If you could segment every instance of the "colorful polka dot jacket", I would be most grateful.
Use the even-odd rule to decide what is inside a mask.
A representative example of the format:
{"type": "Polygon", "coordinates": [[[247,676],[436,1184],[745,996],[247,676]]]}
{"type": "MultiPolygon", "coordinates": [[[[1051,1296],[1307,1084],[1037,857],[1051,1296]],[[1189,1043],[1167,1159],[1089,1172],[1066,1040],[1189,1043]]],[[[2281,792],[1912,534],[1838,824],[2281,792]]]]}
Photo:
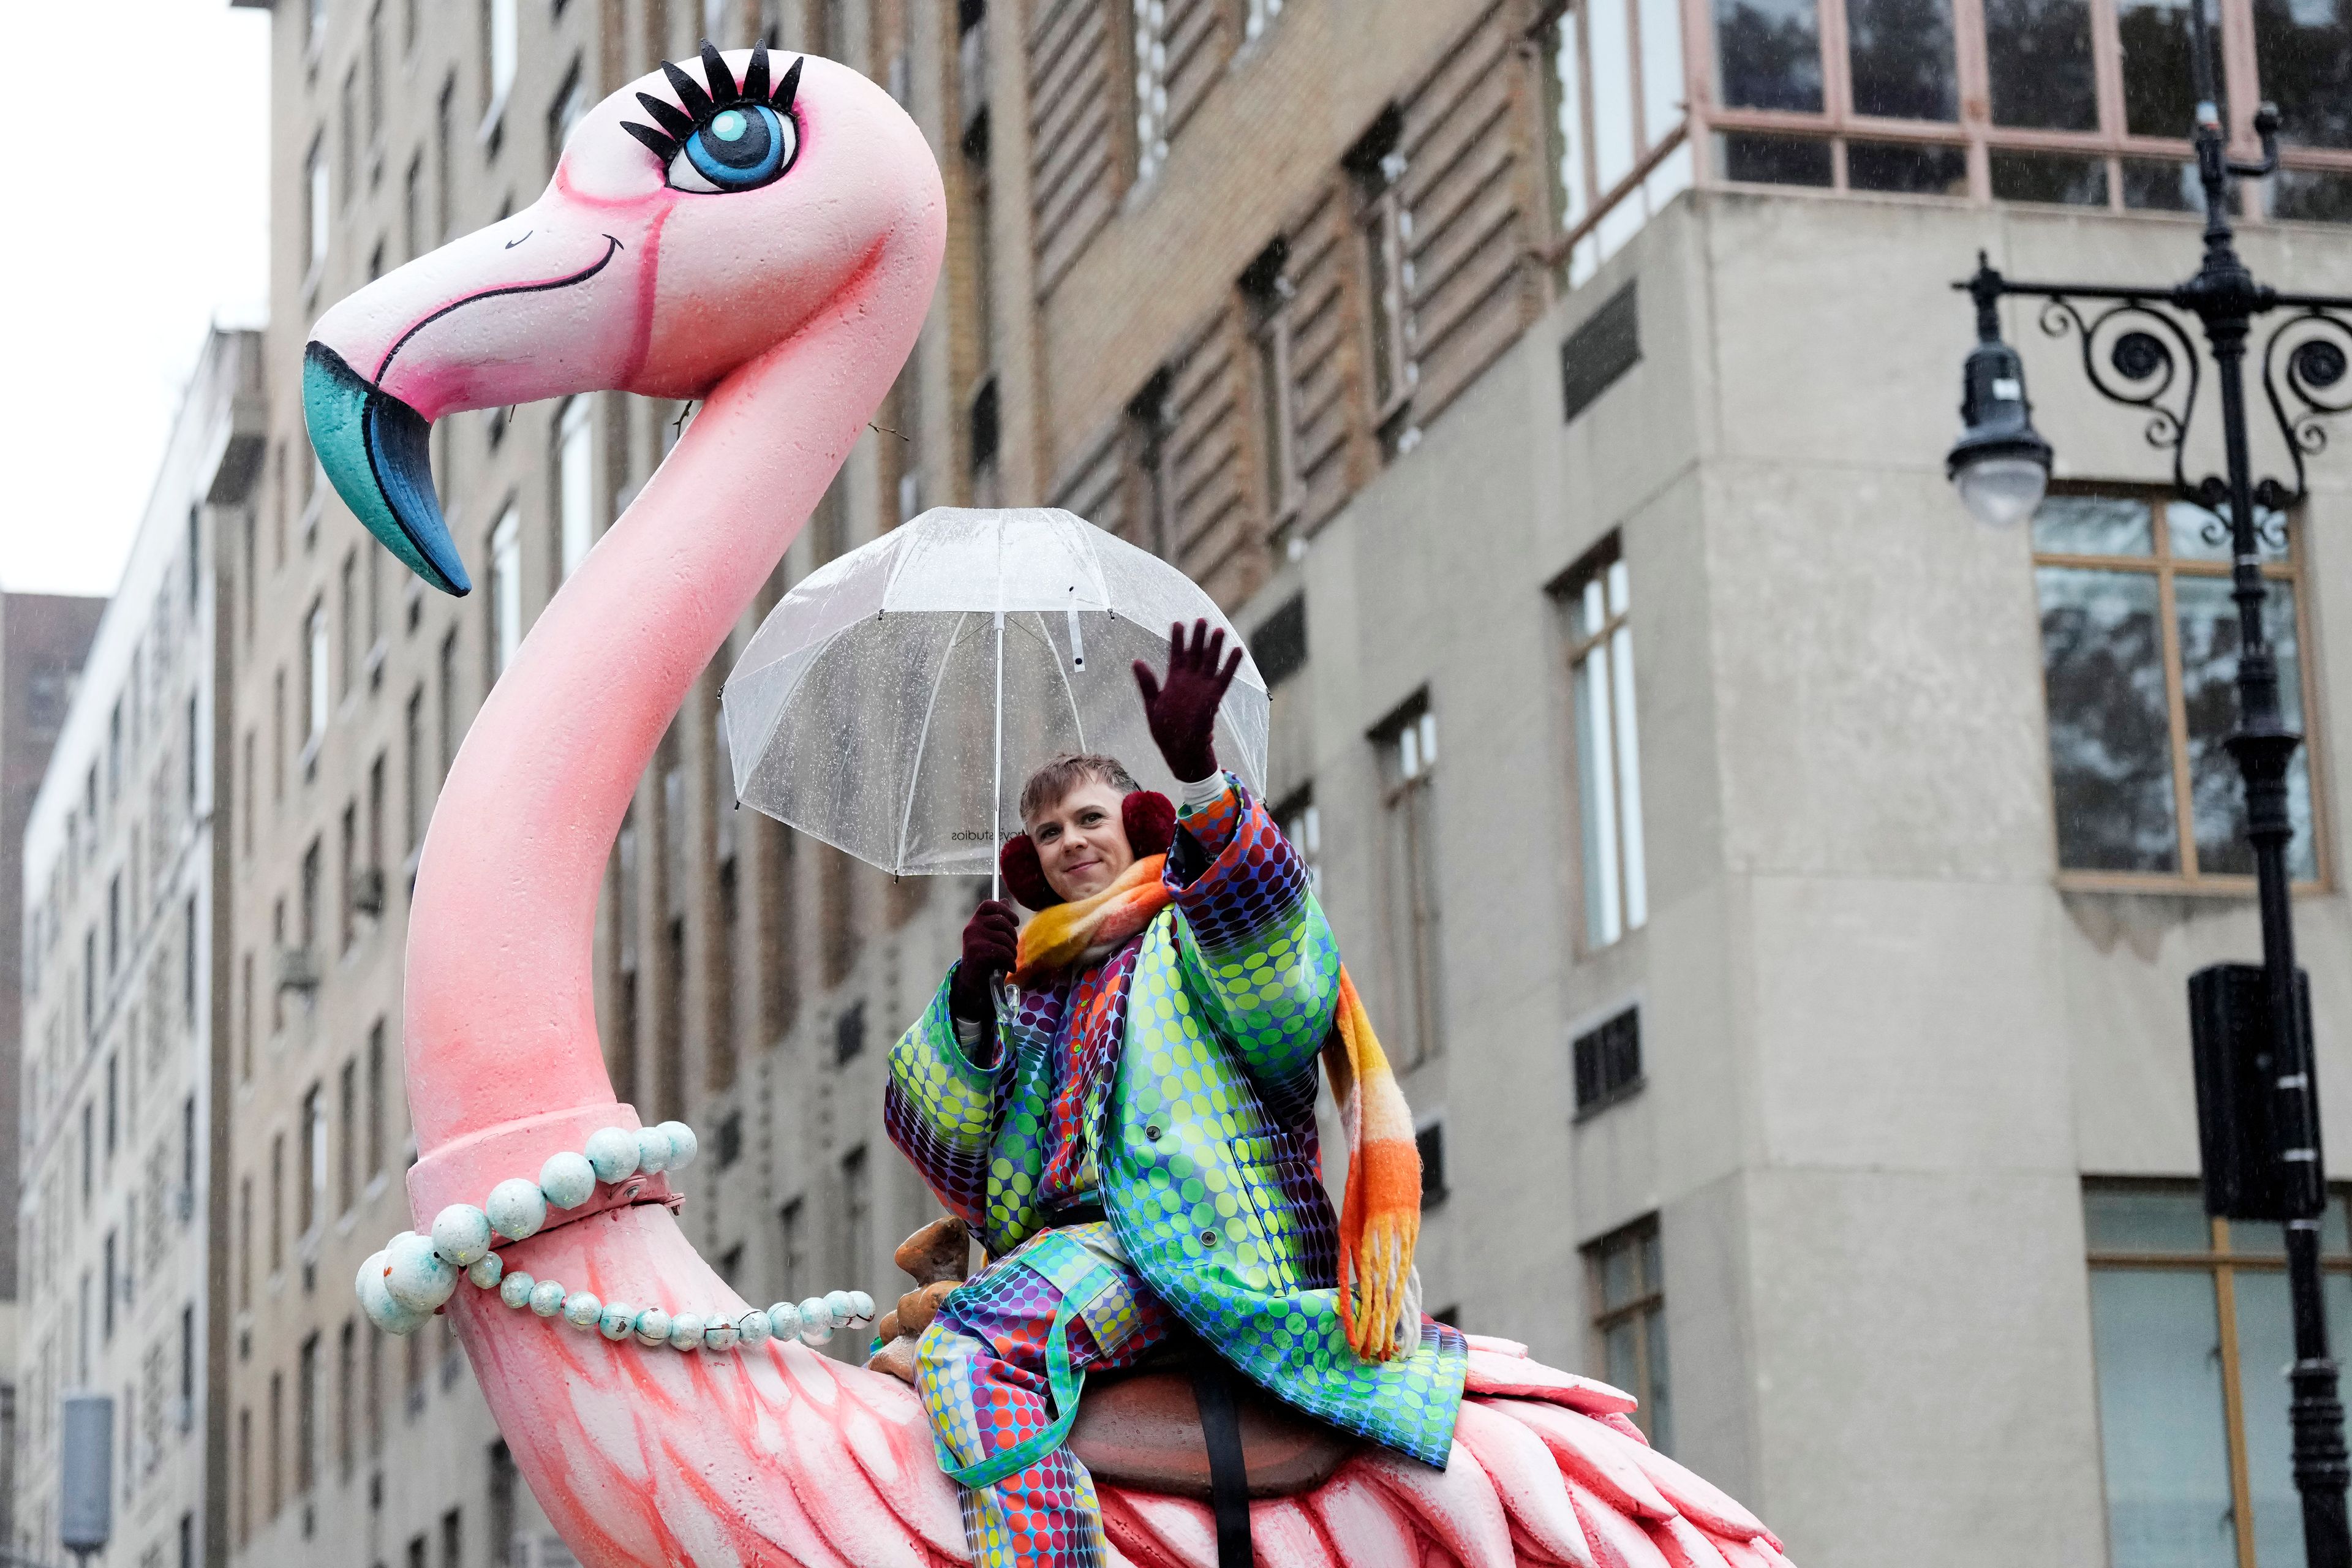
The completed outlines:
{"type": "MultiPolygon", "coordinates": [[[[1445,1465],[1466,1369],[1466,1344],[1456,1331],[1424,1318],[1417,1352],[1378,1363],[1354,1355],[1336,1310],[1337,1225],[1321,1179],[1315,1119],[1318,1052],[1331,1028],[1340,969],[1336,945],[1298,858],[1262,805],[1232,780],[1223,798],[1186,815],[1165,875],[1175,901],[1106,964],[1121,994],[1111,1013],[1123,1034],[1093,1143],[1100,1199],[1120,1245],[1155,1293],[1239,1370],[1297,1407],[1434,1466],[1445,1465]]],[[[1051,1154],[1055,1043],[1070,981],[1021,992],[1018,1011],[971,1054],[958,1043],[947,1005],[950,975],[892,1051],[885,1110],[887,1131],[947,1207],[973,1225],[992,1256],[1001,1257],[1045,1226],[1043,1182],[1051,1154]]]]}

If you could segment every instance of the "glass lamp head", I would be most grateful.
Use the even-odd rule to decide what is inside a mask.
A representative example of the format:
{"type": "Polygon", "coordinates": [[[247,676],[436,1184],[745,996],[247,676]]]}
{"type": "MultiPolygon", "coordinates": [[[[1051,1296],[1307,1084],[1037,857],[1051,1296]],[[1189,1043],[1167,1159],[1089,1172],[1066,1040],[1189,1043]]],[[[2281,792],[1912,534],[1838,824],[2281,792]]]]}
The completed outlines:
{"type": "Polygon", "coordinates": [[[1948,471],[1970,515],[1990,528],[2012,527],[2031,515],[2045,491],[2053,458],[2052,448],[2032,426],[2023,388],[2021,363],[2013,351],[1997,340],[1979,342],[1970,352],[1964,370],[1963,433],[1948,456],[1948,471]]]}

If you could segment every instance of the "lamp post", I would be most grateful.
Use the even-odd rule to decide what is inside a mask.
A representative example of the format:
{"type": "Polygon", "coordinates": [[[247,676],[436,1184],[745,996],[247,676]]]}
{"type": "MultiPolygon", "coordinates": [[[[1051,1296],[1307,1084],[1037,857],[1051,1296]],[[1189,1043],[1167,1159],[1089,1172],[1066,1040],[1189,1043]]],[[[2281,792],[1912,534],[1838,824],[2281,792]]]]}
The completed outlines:
{"type": "Polygon", "coordinates": [[[1970,513],[1990,525],[2012,525],[2031,516],[2046,489],[2052,449],[2033,428],[2019,356],[2001,341],[1996,303],[2006,295],[2040,299],[2043,331],[2079,340],[2085,375],[2105,398],[2146,413],[2148,442],[2171,453],[2176,492],[2228,519],[2240,635],[2238,727],[2225,745],[2242,775],[2263,952],[2260,969],[2218,964],[2191,981],[2207,1209],[2219,1215],[2284,1221],[2295,1358],[2290,1369],[2294,1478],[2300,1495],[2307,1563],[2315,1568],[2352,1568],[2346,1502],[2347,1464],[2336,1362],[2330,1358],[2318,1261],[2326,1191],[2308,1024],[2294,949],[2285,852],[2292,835],[2286,773],[2302,737],[2283,721],[2277,664],[2265,628],[2260,509],[2281,512],[2305,496],[2305,460],[2326,447],[2325,417],[2352,409],[2352,299],[2282,292],[2256,281],[2235,250],[2230,208],[2235,180],[2264,177],[2277,167],[2277,111],[2265,103],[2253,118],[2263,156],[2252,164],[2230,159],[2213,89],[2203,1],[2189,6],[2191,56],[2199,102],[2193,140],[2205,203],[2202,264],[2191,278],[2168,289],[2031,283],[2006,279],[1980,255],[1976,274],[1955,286],[1973,297],[1979,339],[1964,369],[1964,432],[1947,468],[1970,513]],[[2245,365],[2256,318],[2273,318],[2258,355],[2259,383],[2293,463],[2293,483],[2251,475],[2245,365]],[[2203,376],[2190,327],[2202,326],[2219,397],[2227,475],[2189,479],[2184,453],[2203,376]]]}

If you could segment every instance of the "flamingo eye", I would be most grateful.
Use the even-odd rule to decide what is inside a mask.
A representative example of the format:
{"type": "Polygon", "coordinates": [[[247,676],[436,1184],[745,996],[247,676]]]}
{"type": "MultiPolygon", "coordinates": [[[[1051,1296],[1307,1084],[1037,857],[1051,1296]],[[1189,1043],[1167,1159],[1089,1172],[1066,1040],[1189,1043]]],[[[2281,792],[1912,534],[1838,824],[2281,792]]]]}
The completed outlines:
{"type": "Polygon", "coordinates": [[[705,194],[723,194],[754,189],[775,180],[792,164],[797,150],[797,127],[792,116],[779,113],[765,103],[740,102],[721,107],[707,116],[687,137],[668,164],[666,177],[673,189],[705,194]]]}

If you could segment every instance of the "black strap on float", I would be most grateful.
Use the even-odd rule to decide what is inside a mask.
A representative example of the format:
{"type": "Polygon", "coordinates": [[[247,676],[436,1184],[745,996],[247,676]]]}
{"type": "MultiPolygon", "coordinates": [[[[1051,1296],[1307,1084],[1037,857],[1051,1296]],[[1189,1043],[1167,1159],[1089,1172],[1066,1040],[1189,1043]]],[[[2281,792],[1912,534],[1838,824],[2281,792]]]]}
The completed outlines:
{"type": "Polygon", "coordinates": [[[1229,1369],[1220,1356],[1204,1347],[1190,1367],[1211,1474],[1211,1502],[1216,1534],[1218,1568],[1254,1568],[1254,1552],[1249,1512],[1246,1468],[1240,1436],[1237,1408],[1229,1369]]]}

